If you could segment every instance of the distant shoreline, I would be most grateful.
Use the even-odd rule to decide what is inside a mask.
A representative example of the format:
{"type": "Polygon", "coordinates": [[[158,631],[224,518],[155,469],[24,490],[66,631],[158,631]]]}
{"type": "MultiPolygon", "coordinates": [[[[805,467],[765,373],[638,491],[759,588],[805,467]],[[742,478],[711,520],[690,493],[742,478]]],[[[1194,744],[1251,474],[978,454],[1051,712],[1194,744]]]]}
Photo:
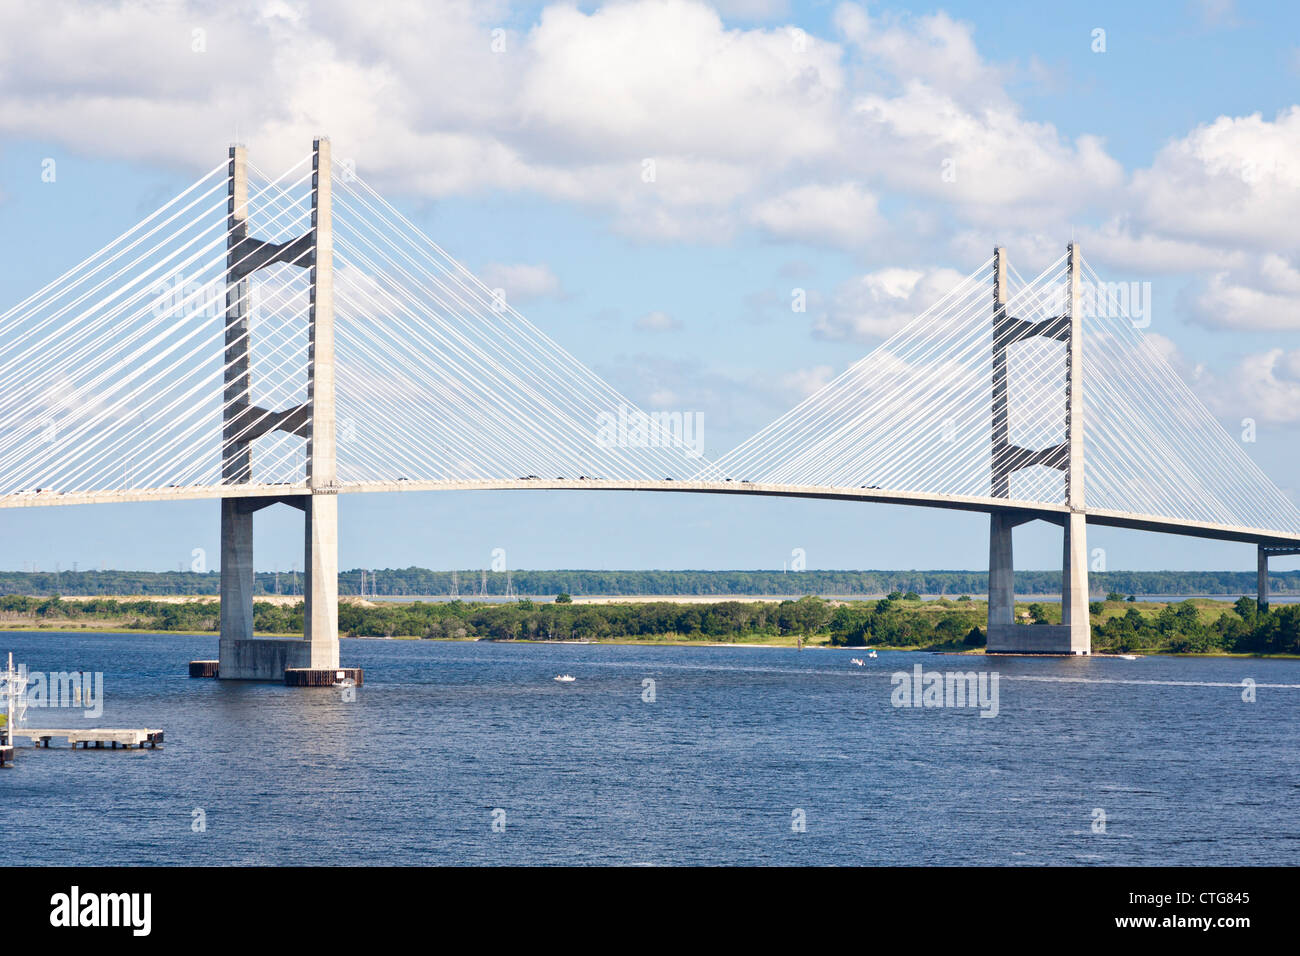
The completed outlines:
{"type": "MultiPolygon", "coordinates": [[[[475,640],[689,646],[853,647],[975,654],[986,645],[987,601],[966,596],[925,601],[917,594],[895,592],[883,598],[847,601],[808,596],[795,600],[571,601],[458,602],[375,602],[343,597],[338,602],[340,636],[440,640],[475,640]]],[[[1260,612],[1252,598],[1142,602],[1116,594],[1089,604],[1093,649],[1097,654],[1300,655],[1300,604],[1285,604],[1260,612]]],[[[69,599],[0,595],[0,631],[65,633],[134,633],[215,635],[220,629],[220,603],[215,599],[69,599]]],[[[258,636],[294,637],[302,633],[305,612],[301,602],[254,600],[252,625],[258,636]]],[[[1044,601],[1016,601],[1014,619],[1023,626],[1060,624],[1061,604],[1044,601]]]]}
{"type": "MultiPolygon", "coordinates": [[[[791,641],[756,641],[712,642],[684,639],[642,639],[628,638],[589,640],[544,640],[476,638],[425,638],[409,635],[397,635],[390,637],[340,635],[340,641],[428,641],[432,643],[481,643],[499,645],[553,645],[584,646],[597,645],[614,646],[724,648],[795,649],[797,645],[791,641]]],[[[2,626],[0,634],[46,633],[63,635],[100,634],[164,637],[219,637],[218,632],[140,630],[125,628],[55,628],[35,626],[21,627],[2,626]]],[[[945,649],[878,645],[862,646],[835,646],[824,640],[804,643],[804,650],[830,650],[862,654],[871,649],[892,652],[922,653],[949,656],[987,656],[983,648],[945,649]]],[[[1139,657],[1208,659],[1213,658],[1300,660],[1300,654],[1214,651],[1201,653],[1179,653],[1163,651],[1144,651],[1139,657]]],[[[1123,655],[1108,651],[1090,654],[1091,658],[1121,659],[1123,655]]],[[[258,638],[293,638],[301,635],[282,633],[278,634],[257,634],[258,638]]],[[[993,659],[1018,655],[992,655],[993,659]]]]}
{"type": "MultiPolygon", "coordinates": [[[[753,603],[778,603],[797,600],[806,594],[795,594],[623,595],[573,595],[571,599],[574,605],[598,605],[664,603],[688,605],[730,602],[753,603]]],[[[469,596],[452,597],[445,595],[389,595],[374,597],[340,594],[340,602],[366,607],[381,607],[425,602],[448,603],[457,600],[467,604],[485,604],[496,605],[524,600],[550,604],[556,595],[469,596]]],[[[92,601],[96,600],[141,601],[164,604],[180,604],[188,602],[218,603],[220,596],[211,594],[148,595],[130,594],[75,595],[59,595],[65,601],[92,601]]],[[[1174,603],[1186,600],[1202,600],[1230,604],[1243,595],[1230,593],[1134,594],[1138,603],[1174,603]]],[[[291,607],[304,601],[301,595],[266,594],[253,597],[255,602],[291,607]]],[[[830,602],[857,602],[882,600],[887,594],[828,594],[815,595],[830,602]]],[[[1059,603],[1061,595],[1027,592],[1014,595],[1017,602],[1059,603]]],[[[1273,604],[1300,603],[1300,593],[1271,593],[1270,599],[1273,604]]],[[[919,594],[923,601],[954,600],[959,594],[919,594]]],[[[967,595],[974,600],[983,600],[981,592],[967,595]]],[[[24,595],[33,598],[42,598],[48,595],[24,595]]]]}
{"type": "MultiPolygon", "coordinates": [[[[922,569],[687,570],[511,569],[434,570],[418,567],[340,570],[337,582],[341,597],[368,597],[380,604],[392,601],[507,601],[523,597],[545,602],[564,592],[583,602],[657,600],[686,603],[736,599],[767,602],[813,594],[835,599],[872,600],[894,591],[912,592],[931,598],[986,594],[989,579],[986,570],[922,569]]],[[[0,595],[65,595],[155,599],[215,598],[221,587],[217,570],[144,571],[67,569],[56,565],[48,570],[0,571],[0,595]]],[[[1095,571],[1088,575],[1094,595],[1117,592],[1153,599],[1195,597],[1233,598],[1256,592],[1256,571],[1253,563],[1236,570],[1095,571]]],[[[302,573],[291,571],[255,571],[252,590],[258,600],[290,603],[301,599],[302,573]]],[[[1015,583],[1020,598],[1045,602],[1059,600],[1060,570],[1017,569],[1015,583]]],[[[1279,604],[1300,600],[1300,570],[1270,570],[1270,588],[1279,604]]]]}

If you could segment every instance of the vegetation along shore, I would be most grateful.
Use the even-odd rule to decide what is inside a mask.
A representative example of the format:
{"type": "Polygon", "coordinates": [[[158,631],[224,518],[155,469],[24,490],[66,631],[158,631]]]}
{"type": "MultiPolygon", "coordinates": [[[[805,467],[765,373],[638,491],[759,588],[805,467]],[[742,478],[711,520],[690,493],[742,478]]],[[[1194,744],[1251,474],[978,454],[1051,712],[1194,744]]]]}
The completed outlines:
{"type": "MultiPolygon", "coordinates": [[[[580,597],[603,596],[723,597],[769,595],[808,595],[878,598],[895,591],[950,597],[987,593],[987,572],[957,570],[808,570],[788,573],[778,570],[483,570],[437,571],[416,567],[340,571],[339,594],[390,597],[501,597],[509,595],[550,600],[558,592],[580,597]]],[[[0,571],[0,595],[175,596],[218,595],[220,579],[218,571],[149,571],[68,569],[55,566],[52,570],[0,571]]],[[[1255,592],[1256,571],[1114,571],[1090,573],[1091,586],[1099,591],[1152,596],[1236,596],[1255,592]]],[[[253,580],[255,595],[302,596],[300,571],[258,571],[253,580]]],[[[1017,570],[1016,585],[1019,594],[1060,595],[1061,571],[1017,570]]],[[[1300,571],[1271,571],[1269,588],[1277,596],[1300,593],[1300,571]]]]}
{"type": "MultiPolygon", "coordinates": [[[[813,596],[781,601],[574,603],[566,593],[553,602],[517,601],[498,603],[459,601],[372,604],[358,599],[340,600],[339,625],[343,636],[459,640],[517,640],[711,644],[718,643],[823,646],[874,646],[879,648],[978,652],[985,644],[986,602],[966,595],[924,601],[915,593],[896,591],[879,600],[828,600],[813,596]]],[[[1259,654],[1300,655],[1300,605],[1279,605],[1260,614],[1252,597],[1228,601],[1192,599],[1171,603],[1144,601],[1117,592],[1091,604],[1093,653],[1259,654]]],[[[7,595],[0,598],[0,629],[216,633],[220,606],[212,597],[162,601],[143,598],[65,598],[7,595]]],[[[254,603],[254,626],[258,634],[279,635],[302,633],[303,603],[254,603]]],[[[1015,613],[1024,624],[1059,623],[1060,604],[1020,602],[1015,613]]]]}

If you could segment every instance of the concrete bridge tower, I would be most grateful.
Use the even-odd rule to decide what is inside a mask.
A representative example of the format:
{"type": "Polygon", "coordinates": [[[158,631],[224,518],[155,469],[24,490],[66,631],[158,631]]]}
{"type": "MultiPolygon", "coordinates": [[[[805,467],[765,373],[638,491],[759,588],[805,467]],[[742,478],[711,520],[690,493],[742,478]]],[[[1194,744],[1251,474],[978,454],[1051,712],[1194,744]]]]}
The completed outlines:
{"type": "Polygon", "coordinates": [[[221,621],[219,662],[192,662],[191,675],[247,680],[270,680],[302,685],[329,685],[345,675],[360,683],[360,669],[340,669],[338,627],[337,495],[333,275],[333,238],[331,208],[331,152],[328,138],[314,142],[310,230],[291,242],[271,243],[248,236],[248,185],[245,147],[230,147],[225,328],[225,390],[223,406],[222,482],[232,486],[252,481],[252,441],[277,429],[306,439],[306,493],[266,497],[229,496],[221,500],[221,621]],[[309,338],[306,344],[307,394],[305,404],[285,410],[263,409],[251,404],[249,294],[250,274],[278,262],[309,270],[309,338]],[[260,509],[278,503],[295,507],[304,513],[304,636],[300,639],[257,638],[253,632],[253,514],[260,509]]]}
{"type": "Polygon", "coordinates": [[[1012,541],[1013,528],[1037,516],[1011,507],[990,515],[988,652],[1019,654],[1090,654],[1090,630],[1084,486],[1084,440],[1081,284],[1081,254],[1078,244],[1070,243],[1068,259],[1068,312],[1035,322],[1008,315],[1006,249],[995,248],[992,375],[992,497],[1010,499],[1010,476],[1016,471],[1039,464],[1064,472],[1068,513],[1063,518],[1062,625],[1018,625],[1014,618],[1014,567],[1012,541]],[[1011,344],[1040,336],[1065,343],[1066,394],[1064,407],[1065,441],[1059,445],[1033,450],[1012,444],[1009,437],[1007,350],[1011,344]]]}

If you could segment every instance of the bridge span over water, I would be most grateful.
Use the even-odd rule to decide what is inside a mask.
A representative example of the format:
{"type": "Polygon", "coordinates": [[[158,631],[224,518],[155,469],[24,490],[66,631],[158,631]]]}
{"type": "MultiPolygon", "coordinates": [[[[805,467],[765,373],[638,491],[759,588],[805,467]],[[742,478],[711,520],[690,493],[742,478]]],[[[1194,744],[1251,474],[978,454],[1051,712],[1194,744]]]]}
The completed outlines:
{"type": "Polygon", "coordinates": [[[722,457],[705,460],[683,435],[681,417],[642,411],[488,288],[345,166],[332,162],[329,141],[321,138],[299,163],[275,177],[264,175],[236,145],[223,163],[117,239],[0,316],[0,509],[201,499],[221,501],[221,627],[219,673],[222,678],[281,680],[287,669],[328,677],[340,667],[337,621],[337,510],[339,494],[484,490],[622,491],[795,497],[961,510],[990,515],[989,652],[1089,654],[1087,525],[1126,528],[1257,544],[1262,603],[1270,555],[1300,553],[1300,512],[1193,394],[1130,315],[1126,288],[1096,276],[1076,243],[1034,277],[1023,279],[1000,248],[946,296],[828,384],[722,457]],[[253,636],[253,513],[276,503],[304,511],[305,626],[303,639],[264,639],[253,636]],[[1062,625],[1015,624],[1012,528],[1034,519],[1063,527],[1062,625]]]}

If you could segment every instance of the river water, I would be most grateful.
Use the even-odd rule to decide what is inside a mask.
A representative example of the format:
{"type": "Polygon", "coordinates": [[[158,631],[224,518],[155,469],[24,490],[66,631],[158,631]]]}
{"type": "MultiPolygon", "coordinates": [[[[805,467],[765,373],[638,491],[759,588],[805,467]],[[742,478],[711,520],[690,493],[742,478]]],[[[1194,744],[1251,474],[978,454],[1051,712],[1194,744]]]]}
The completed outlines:
{"type": "Polygon", "coordinates": [[[7,864],[88,864],[1285,864],[1300,864],[1300,661],[1237,659],[1013,659],[888,652],[854,666],[856,650],[463,643],[344,639],[343,662],[365,668],[365,682],[348,701],[344,691],[188,679],[187,661],[217,656],[212,636],[0,633],[0,648],[33,671],[103,672],[105,709],[96,721],[72,709],[28,709],[28,726],[161,727],[167,743],[157,752],[18,748],[15,767],[0,771],[0,855],[7,864]],[[895,707],[893,672],[977,670],[998,675],[997,717],[971,707],[895,707]],[[1243,701],[1243,678],[1256,681],[1255,702],[1243,701]]]}

